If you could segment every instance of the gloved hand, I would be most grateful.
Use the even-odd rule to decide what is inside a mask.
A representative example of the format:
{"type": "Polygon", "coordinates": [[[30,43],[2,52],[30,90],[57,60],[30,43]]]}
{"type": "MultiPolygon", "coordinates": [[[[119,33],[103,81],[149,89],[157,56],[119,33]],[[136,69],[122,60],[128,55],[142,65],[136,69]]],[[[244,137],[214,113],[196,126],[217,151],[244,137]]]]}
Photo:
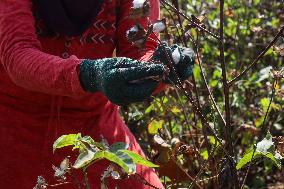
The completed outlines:
{"type": "MultiPolygon", "coordinates": [[[[164,65],[168,65],[171,64],[175,69],[177,74],[181,81],[183,81],[192,75],[194,63],[194,53],[192,49],[188,48],[181,47],[177,45],[174,45],[170,47],[167,45],[168,44],[164,42],[159,45],[155,51],[151,60],[155,62],[160,62],[164,64],[164,65]]],[[[176,84],[177,83],[177,79],[171,66],[167,66],[170,70],[170,72],[167,81],[166,79],[166,83],[172,83],[176,84]]]]}
{"type": "Polygon", "coordinates": [[[154,90],[157,86],[164,74],[164,66],[161,64],[155,64],[143,62],[138,61],[127,58],[104,58],[106,59],[90,60],[85,60],[80,64],[79,75],[80,81],[83,88],[87,91],[91,92],[95,92],[99,91],[103,93],[109,100],[115,104],[120,105],[125,105],[130,103],[142,101],[151,96],[154,90]]]}

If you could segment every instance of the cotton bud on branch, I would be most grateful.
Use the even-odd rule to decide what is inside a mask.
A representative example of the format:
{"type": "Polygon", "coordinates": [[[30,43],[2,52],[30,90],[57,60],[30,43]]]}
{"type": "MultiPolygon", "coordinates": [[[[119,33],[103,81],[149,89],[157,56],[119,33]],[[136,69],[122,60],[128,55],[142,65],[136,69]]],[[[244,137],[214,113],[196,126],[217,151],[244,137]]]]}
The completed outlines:
{"type": "Polygon", "coordinates": [[[136,9],[142,8],[145,2],[145,0],[134,0],[133,3],[133,8],[136,9]]]}
{"type": "Polygon", "coordinates": [[[282,37],[280,38],[279,38],[273,47],[273,50],[281,56],[284,56],[284,38],[282,37]]]}
{"type": "Polygon", "coordinates": [[[150,2],[149,4],[148,0],[134,0],[133,2],[133,6],[130,14],[130,18],[135,19],[137,19],[148,16],[150,8],[150,2]]]}
{"type": "Polygon", "coordinates": [[[160,20],[157,21],[157,22],[153,24],[153,32],[158,33],[159,33],[165,30],[166,28],[166,20],[164,19],[160,20]]]}
{"type": "Polygon", "coordinates": [[[126,36],[129,41],[133,43],[140,48],[142,48],[143,47],[147,37],[146,36],[146,30],[139,24],[137,24],[131,28],[126,32],[126,36]]]}
{"type": "Polygon", "coordinates": [[[284,56],[284,43],[282,44],[281,44],[277,46],[275,45],[273,48],[273,50],[281,56],[284,56]]]}

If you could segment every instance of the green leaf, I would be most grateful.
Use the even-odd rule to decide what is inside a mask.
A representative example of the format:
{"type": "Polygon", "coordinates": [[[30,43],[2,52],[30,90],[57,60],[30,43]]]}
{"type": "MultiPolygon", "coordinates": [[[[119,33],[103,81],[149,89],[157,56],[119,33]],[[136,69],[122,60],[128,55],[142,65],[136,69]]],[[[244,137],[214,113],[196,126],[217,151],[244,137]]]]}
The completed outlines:
{"type": "Polygon", "coordinates": [[[212,80],[209,82],[209,86],[212,87],[216,87],[219,82],[218,80],[212,80]]]}
{"type": "Polygon", "coordinates": [[[281,158],[279,158],[275,155],[273,155],[273,154],[269,152],[270,153],[264,154],[263,154],[265,157],[270,159],[270,161],[271,159],[273,163],[280,169],[281,169],[281,158]]]}
{"type": "Polygon", "coordinates": [[[85,136],[80,140],[87,143],[90,145],[90,146],[99,148],[100,149],[105,150],[106,148],[102,143],[96,142],[89,136],[85,136]]]}
{"type": "Polygon", "coordinates": [[[266,112],[268,108],[270,101],[268,98],[262,98],[260,101],[260,102],[263,112],[266,112]]]}
{"type": "Polygon", "coordinates": [[[124,150],[128,149],[129,146],[130,145],[123,142],[118,142],[113,144],[110,146],[110,147],[109,151],[115,153],[120,150],[124,150]]]}
{"type": "MultiPolygon", "coordinates": [[[[128,169],[123,168],[122,164],[119,164],[115,161],[112,162],[116,163],[122,167],[127,173],[134,174],[136,171],[136,165],[133,159],[134,158],[132,158],[127,154],[120,151],[117,151],[115,155],[117,155],[124,163],[128,168],[128,169]]],[[[112,161],[111,159],[110,161],[112,161]]]]}
{"type": "Polygon", "coordinates": [[[195,64],[194,67],[193,72],[193,76],[194,74],[195,79],[197,82],[202,80],[201,75],[201,71],[199,66],[195,64]]]}
{"type": "Polygon", "coordinates": [[[177,106],[174,106],[171,110],[171,112],[176,113],[180,113],[181,112],[181,108],[180,110],[177,106]]]}
{"type": "Polygon", "coordinates": [[[207,150],[202,150],[201,154],[200,154],[204,160],[208,160],[209,155],[207,150]]]}
{"type": "Polygon", "coordinates": [[[160,121],[153,120],[153,122],[152,120],[148,126],[148,132],[151,134],[157,134],[159,129],[161,129],[164,122],[163,120],[158,120],[160,121]]]}
{"type": "Polygon", "coordinates": [[[104,158],[119,165],[126,173],[133,174],[136,172],[136,167],[134,163],[130,157],[126,154],[120,154],[122,153],[115,154],[111,152],[105,151],[101,151],[96,153],[93,159],[102,159],[104,158]]]}
{"type": "Polygon", "coordinates": [[[262,116],[255,121],[255,124],[257,128],[261,127],[262,124],[264,120],[265,116],[264,114],[263,116],[262,116]]]}
{"type": "Polygon", "coordinates": [[[127,173],[130,174],[134,174],[136,171],[136,166],[133,161],[131,157],[130,157],[126,154],[119,152],[115,154],[111,152],[105,151],[101,151],[93,152],[89,150],[82,153],[80,154],[75,163],[73,166],[73,167],[77,169],[82,168],[86,168],[84,167],[88,166],[98,160],[102,159],[106,159],[117,164],[118,165],[127,173]]]}
{"type": "Polygon", "coordinates": [[[241,158],[236,167],[238,171],[238,169],[240,169],[248,163],[253,159],[256,159],[260,157],[265,157],[269,159],[279,168],[281,168],[281,162],[282,156],[276,152],[275,153],[275,148],[274,144],[272,140],[272,135],[269,133],[268,133],[265,138],[261,141],[257,143],[256,148],[254,155],[254,157],[252,157],[253,153],[253,149],[252,149],[245,155],[241,158]]]}
{"type": "Polygon", "coordinates": [[[94,152],[90,150],[86,150],[81,153],[79,155],[73,166],[76,169],[83,168],[87,166],[91,163],[92,163],[93,159],[95,155],[95,152],[94,152]]]}
{"type": "Polygon", "coordinates": [[[253,160],[251,159],[255,159],[259,158],[261,153],[257,152],[254,153],[254,157],[252,157],[253,155],[253,148],[252,150],[248,152],[248,153],[243,156],[237,164],[236,169],[238,170],[245,166],[247,164],[253,160]]]}
{"type": "Polygon", "coordinates": [[[79,139],[81,139],[81,133],[77,133],[79,134],[74,134],[64,135],[60,136],[53,144],[53,152],[57,149],[68,146],[76,146],[79,139]]]}
{"type": "Polygon", "coordinates": [[[147,160],[138,154],[134,152],[127,150],[120,150],[120,152],[122,152],[126,154],[131,157],[133,161],[137,164],[143,165],[149,167],[153,168],[155,167],[159,167],[158,165],[154,164],[151,162],[147,160]]]}
{"type": "Polygon", "coordinates": [[[153,109],[154,111],[154,105],[152,104],[148,107],[147,108],[145,111],[145,114],[149,114],[153,109]]]}
{"type": "Polygon", "coordinates": [[[220,147],[220,143],[216,140],[214,136],[208,136],[208,137],[210,144],[214,146],[215,144],[217,148],[219,145],[220,147]]]}

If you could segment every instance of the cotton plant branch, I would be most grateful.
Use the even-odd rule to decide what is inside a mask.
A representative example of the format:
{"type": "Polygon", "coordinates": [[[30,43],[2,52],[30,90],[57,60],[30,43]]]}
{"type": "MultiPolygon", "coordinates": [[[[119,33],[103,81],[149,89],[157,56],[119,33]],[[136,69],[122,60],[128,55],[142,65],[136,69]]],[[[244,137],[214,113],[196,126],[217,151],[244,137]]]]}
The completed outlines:
{"type": "Polygon", "coordinates": [[[193,42],[196,47],[196,52],[197,62],[199,66],[201,73],[202,78],[205,84],[207,91],[209,94],[209,96],[212,102],[214,107],[222,121],[223,125],[226,126],[226,122],[213,96],[207,81],[205,75],[205,74],[202,67],[201,59],[199,51],[199,39],[197,35],[197,39],[195,43],[194,39],[193,42]]]}
{"type": "MultiPolygon", "coordinates": [[[[200,98],[196,82],[194,74],[192,74],[193,92],[194,90],[196,100],[196,104],[199,109],[201,109],[200,98]]],[[[182,38],[181,38],[183,42],[185,47],[188,47],[186,38],[185,33],[182,22],[180,14],[177,14],[179,25],[180,28],[182,33],[182,38]]],[[[209,141],[207,137],[207,133],[206,128],[203,124],[203,121],[202,124],[202,129],[205,139],[205,144],[207,148],[208,152],[209,150],[209,141]]],[[[175,8],[176,8],[178,12],[180,12],[179,7],[178,1],[176,1],[175,8]]],[[[188,36],[192,37],[191,35],[188,36]]],[[[195,118],[196,120],[196,115],[195,118]]],[[[177,27],[176,25],[175,27],[177,27]]],[[[194,113],[195,115],[195,112],[194,113]]]]}
{"type": "Polygon", "coordinates": [[[225,100],[225,110],[226,118],[225,116],[226,121],[225,134],[225,138],[227,143],[231,141],[230,137],[230,132],[229,128],[231,127],[230,105],[229,96],[229,89],[227,81],[226,66],[225,58],[224,53],[225,53],[224,48],[224,1],[222,0],[220,0],[220,26],[219,33],[220,37],[219,46],[220,56],[220,60],[222,71],[222,76],[223,88],[225,100]]]}
{"type": "Polygon", "coordinates": [[[277,41],[282,35],[284,31],[284,26],[282,26],[278,33],[275,35],[273,39],[265,48],[253,61],[250,65],[237,76],[230,81],[228,82],[230,88],[234,83],[242,78],[250,69],[256,65],[259,61],[266,53],[277,41]]]}
{"type": "MultiPolygon", "coordinates": [[[[185,37],[181,36],[185,34],[183,33],[181,34],[177,26],[176,20],[170,10],[166,5],[162,3],[163,4],[161,4],[163,8],[167,11],[174,24],[174,28],[175,28],[177,33],[179,37],[183,39],[185,37]]],[[[182,39],[183,45],[186,45],[186,42],[183,40],[182,39]]]]}
{"type": "MultiPolygon", "coordinates": [[[[209,88],[204,75],[202,68],[201,67],[202,72],[202,76],[206,84],[207,89],[209,93],[210,98],[213,103],[213,105],[217,111],[224,125],[226,125],[226,123],[217,105],[209,88]]],[[[180,11],[178,8],[179,7],[174,7],[165,1],[163,0],[164,3],[162,3],[163,7],[166,7],[165,4],[169,6],[174,12],[178,13],[178,21],[182,31],[184,30],[183,29],[180,16],[181,16],[180,11]]],[[[197,87],[195,82],[194,83],[194,87],[196,95],[197,100],[196,105],[198,109],[202,109],[201,108],[199,101],[199,97],[197,87]]],[[[185,35],[185,34],[186,33],[182,32],[182,40],[185,45],[186,47],[187,45],[185,35]]],[[[170,15],[174,21],[174,19],[172,15],[168,9],[167,7],[166,9],[170,14],[170,15]]],[[[201,27],[199,27],[203,30],[205,28],[201,27]]],[[[193,75],[193,80],[195,81],[195,79],[193,75]]],[[[186,18],[185,15],[182,15],[182,16],[186,18]]],[[[191,23],[195,23],[194,21],[190,19],[193,22],[191,23]]],[[[199,62],[200,64],[200,60],[199,58],[199,62]]],[[[175,26],[176,28],[178,27],[176,26],[175,26]]],[[[201,66],[201,64],[198,65],[201,66]]],[[[204,122],[201,123],[204,124],[204,122]]],[[[188,17],[187,19],[189,19],[188,17]]],[[[178,29],[177,30],[178,32],[178,29]]]]}
{"type": "MultiPolygon", "coordinates": [[[[196,139],[193,137],[192,136],[192,141],[194,149],[194,151],[198,156],[198,163],[200,163],[201,159],[200,154],[196,152],[198,152],[197,143],[198,145],[198,139],[196,139]]],[[[176,87],[175,86],[175,91],[178,96],[179,102],[180,102],[180,106],[181,106],[184,108],[182,109],[187,109],[183,106],[185,105],[181,102],[181,98],[179,93],[176,87]]],[[[188,121],[189,123],[188,116],[185,114],[188,113],[184,111],[186,110],[183,110],[184,117],[189,126],[189,124],[188,121]]],[[[191,129],[189,128],[188,127],[189,133],[190,134],[193,136],[193,133],[191,129]]],[[[195,128],[197,131],[197,128],[193,126],[191,127],[195,128]]]]}
{"type": "MultiPolygon", "coordinates": [[[[180,88],[183,93],[183,94],[188,100],[192,105],[193,112],[197,114],[200,119],[204,129],[207,128],[209,129],[210,133],[214,136],[215,140],[219,142],[220,143],[220,147],[226,155],[226,156],[232,164],[234,163],[234,159],[229,155],[228,148],[224,147],[221,139],[219,138],[215,129],[210,126],[206,118],[201,111],[201,107],[197,105],[195,101],[192,97],[184,87],[180,79],[177,74],[176,70],[173,63],[173,57],[169,54],[168,53],[166,49],[163,49],[163,52],[164,50],[167,61],[167,65],[170,70],[172,70],[174,77],[176,81],[174,84],[175,84],[175,87],[180,88]]],[[[157,39],[158,42],[161,43],[160,39],[157,36],[158,35],[154,35],[157,39]]],[[[145,41],[145,40],[147,37],[142,40],[145,41]]],[[[204,28],[200,26],[202,28],[204,31],[204,28]]],[[[149,30],[149,28],[147,32],[148,34],[149,30]]],[[[139,30],[141,31],[145,30],[143,29],[144,30],[139,30]]],[[[179,10],[176,11],[179,12],[179,10]]]]}
{"type": "Polygon", "coordinates": [[[183,170],[183,171],[188,178],[192,183],[192,184],[198,188],[198,189],[202,189],[202,188],[198,183],[194,181],[194,178],[189,175],[188,172],[183,169],[180,165],[175,162],[176,165],[182,170],[183,170]]]}
{"type": "Polygon", "coordinates": [[[140,182],[146,186],[147,186],[154,189],[161,189],[157,187],[148,182],[144,177],[137,173],[136,173],[133,175],[130,176],[136,179],[136,180],[140,182]]]}
{"type": "Polygon", "coordinates": [[[56,187],[68,184],[70,184],[70,182],[61,182],[63,183],[53,184],[47,185],[47,187],[56,187]]]}
{"type": "MultiPolygon", "coordinates": [[[[205,169],[205,168],[209,162],[209,159],[208,157],[208,159],[208,160],[204,161],[199,171],[194,178],[191,183],[189,187],[191,189],[195,183],[198,183],[198,179],[205,169]]],[[[208,156],[209,158],[210,157],[212,156],[215,151],[217,146],[217,142],[215,142],[214,146],[210,152],[208,156]]]]}
{"type": "MultiPolygon", "coordinates": [[[[265,125],[265,123],[269,114],[269,111],[272,103],[275,96],[275,88],[273,87],[271,95],[269,102],[269,104],[266,111],[264,119],[261,126],[259,127],[262,128],[262,132],[260,133],[265,133],[265,134],[269,131],[270,131],[269,125],[267,128],[265,125]]],[[[250,170],[252,163],[252,161],[254,157],[257,147],[257,145],[256,144],[261,141],[261,139],[260,137],[255,145],[254,144],[252,156],[250,161],[244,178],[242,182],[241,189],[243,189],[245,185],[246,180],[250,170]]]]}
{"type": "MultiPolygon", "coordinates": [[[[181,16],[182,15],[178,14],[177,13],[178,21],[182,35],[182,40],[185,47],[187,47],[187,45],[185,33],[182,23],[181,16]]],[[[175,7],[178,12],[180,12],[179,7],[179,5],[178,0],[176,0],[176,2],[175,7]]]]}
{"type": "Polygon", "coordinates": [[[208,34],[218,40],[220,40],[220,37],[213,33],[208,30],[200,25],[200,24],[197,23],[186,15],[178,10],[172,5],[165,0],[160,0],[161,3],[166,5],[170,7],[172,11],[176,13],[177,14],[181,15],[183,17],[188,21],[194,26],[208,34]]]}
{"type": "MultiPolygon", "coordinates": [[[[187,109],[186,108],[182,102],[181,99],[180,95],[177,89],[175,88],[176,93],[178,97],[178,100],[179,104],[182,108],[182,112],[184,116],[186,123],[189,127],[190,123],[190,122],[187,115],[188,115],[187,109]]],[[[198,152],[197,147],[196,145],[197,141],[196,142],[194,138],[192,139],[193,141],[192,140],[193,144],[194,150],[196,153],[198,152]]],[[[164,110],[165,109],[168,111],[166,112],[170,111],[164,104],[162,100],[160,100],[160,103],[164,110]]],[[[188,126],[189,133],[192,135],[193,135],[192,131],[188,126]]],[[[191,126],[195,129],[196,129],[198,128],[191,126]]]]}
{"type": "MultiPolygon", "coordinates": [[[[193,37],[191,36],[190,36],[192,40],[195,45],[197,50],[196,51],[198,62],[202,73],[202,77],[206,85],[209,95],[214,107],[218,113],[225,127],[226,123],[223,117],[211,92],[208,85],[202,68],[199,54],[198,50],[198,46],[194,41],[193,37]]],[[[179,25],[182,32],[182,36],[180,36],[179,32],[179,31],[176,25],[175,26],[179,35],[181,38],[183,43],[185,47],[187,47],[187,43],[185,34],[182,23],[180,14],[177,14],[178,18],[179,25]]],[[[195,79],[193,74],[192,78],[194,86],[194,91],[196,95],[196,103],[198,108],[201,109],[200,103],[199,100],[199,96],[195,79]]],[[[208,151],[210,151],[209,146],[209,141],[208,141],[206,128],[204,125],[202,128],[205,139],[205,145],[208,151]]],[[[162,4],[166,9],[169,13],[172,19],[174,20],[174,19],[171,13],[167,7],[163,4],[162,4]]],[[[178,5],[179,4],[175,4],[175,6],[178,12],[180,12],[178,5]]],[[[197,36],[198,37],[198,33],[197,32],[197,36]]],[[[195,181],[192,183],[195,183],[196,179],[195,181]]],[[[198,41],[198,39],[197,37],[197,41],[198,41]]]]}
{"type": "MultiPolygon", "coordinates": [[[[178,33],[180,38],[181,38],[183,43],[186,48],[187,46],[187,42],[184,30],[182,23],[181,17],[179,13],[178,15],[177,13],[179,26],[182,32],[181,31],[181,35],[179,34],[179,30],[176,24],[175,27],[178,33]]],[[[200,108],[201,110],[200,100],[198,91],[197,86],[196,84],[194,75],[192,75],[192,78],[194,90],[196,100],[196,104],[199,110],[200,108]]],[[[203,121],[202,123],[202,127],[203,133],[205,140],[205,144],[207,148],[208,152],[209,150],[209,142],[207,136],[206,125],[205,127],[203,121]]],[[[173,21],[175,22],[175,20],[173,16],[167,7],[163,4],[162,4],[168,12],[173,21]]],[[[180,12],[178,4],[178,0],[176,5],[175,3],[176,10],[180,12]]],[[[192,112],[194,113],[194,117],[195,121],[197,121],[196,116],[196,112],[192,112]]],[[[196,148],[195,141],[194,137],[193,140],[194,148],[196,148]]],[[[180,99],[178,91],[176,89],[176,92],[179,98],[180,99]]],[[[184,106],[181,102],[181,106],[183,107],[184,110],[184,106]]],[[[187,121],[187,119],[188,119],[186,115],[184,115],[187,121]]],[[[190,133],[192,133],[190,129],[189,128],[190,133]]],[[[221,116],[222,118],[222,115],[221,116]]]]}
{"type": "Polygon", "coordinates": [[[201,111],[201,110],[196,104],[194,100],[184,88],[180,79],[176,72],[175,67],[174,69],[172,57],[168,54],[166,50],[163,51],[166,52],[166,55],[169,63],[167,64],[173,71],[173,73],[176,79],[177,79],[177,83],[175,86],[179,88],[181,90],[188,100],[192,105],[193,111],[199,116],[201,121],[204,126],[209,129],[211,133],[214,137],[221,145],[220,145],[222,149],[231,162],[234,162],[234,160],[229,154],[226,148],[222,145],[222,141],[218,136],[215,130],[209,124],[206,118],[201,111]]]}
{"type": "MultiPolygon", "coordinates": [[[[227,73],[225,57],[224,40],[224,22],[225,20],[224,15],[225,17],[224,10],[224,0],[220,0],[219,2],[220,8],[220,16],[219,14],[220,19],[220,23],[219,34],[220,38],[219,42],[220,60],[222,71],[222,75],[223,89],[225,101],[225,115],[226,125],[224,128],[225,139],[226,145],[225,147],[233,157],[232,159],[234,159],[235,155],[233,143],[231,133],[231,120],[230,99],[230,90],[227,79],[227,73]]],[[[234,187],[239,188],[239,181],[236,168],[235,167],[235,161],[230,161],[230,167],[232,174],[234,187]]]]}

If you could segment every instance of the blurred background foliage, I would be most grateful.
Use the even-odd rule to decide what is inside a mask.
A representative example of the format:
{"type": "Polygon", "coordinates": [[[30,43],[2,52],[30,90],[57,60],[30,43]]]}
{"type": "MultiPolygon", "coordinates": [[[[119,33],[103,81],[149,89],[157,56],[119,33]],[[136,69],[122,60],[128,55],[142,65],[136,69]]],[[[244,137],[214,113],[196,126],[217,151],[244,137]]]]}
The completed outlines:
{"type": "MultiPolygon", "coordinates": [[[[225,157],[219,143],[202,124],[199,118],[192,110],[192,105],[178,89],[169,85],[165,90],[155,96],[147,102],[136,104],[121,108],[121,113],[125,121],[136,137],[150,159],[161,166],[158,170],[161,179],[168,188],[230,188],[231,174],[225,157]]],[[[269,50],[256,66],[230,88],[230,101],[232,120],[232,137],[236,159],[238,160],[261,139],[265,136],[261,127],[269,104],[273,88],[276,90],[274,97],[269,109],[269,113],[264,125],[269,128],[278,152],[283,156],[284,129],[284,83],[280,81],[275,84],[274,79],[271,74],[272,70],[279,70],[283,67],[282,46],[284,42],[282,36],[273,48],[269,50]]],[[[284,18],[284,2],[280,0],[225,0],[225,19],[224,23],[225,45],[225,56],[228,80],[232,79],[248,66],[273,38],[283,24],[284,18]]],[[[202,68],[211,91],[220,111],[224,116],[224,101],[222,83],[222,73],[219,56],[218,40],[191,27],[189,22],[171,11],[169,7],[161,3],[162,17],[167,19],[167,32],[161,33],[161,39],[166,41],[170,44],[186,45],[199,52],[202,68]],[[198,51],[192,42],[198,38],[198,51]]],[[[219,0],[173,0],[167,1],[189,17],[194,19],[213,33],[218,35],[220,23],[219,14],[219,0]]],[[[196,63],[194,70],[194,77],[189,78],[184,84],[185,88],[192,92],[190,94],[200,106],[202,111],[211,127],[215,129],[217,135],[223,138],[223,125],[211,101],[203,79],[199,65],[196,63]]],[[[263,158],[253,162],[246,178],[244,188],[284,188],[284,172],[267,159],[263,158]]],[[[241,182],[245,176],[247,168],[237,171],[241,182]]]]}

